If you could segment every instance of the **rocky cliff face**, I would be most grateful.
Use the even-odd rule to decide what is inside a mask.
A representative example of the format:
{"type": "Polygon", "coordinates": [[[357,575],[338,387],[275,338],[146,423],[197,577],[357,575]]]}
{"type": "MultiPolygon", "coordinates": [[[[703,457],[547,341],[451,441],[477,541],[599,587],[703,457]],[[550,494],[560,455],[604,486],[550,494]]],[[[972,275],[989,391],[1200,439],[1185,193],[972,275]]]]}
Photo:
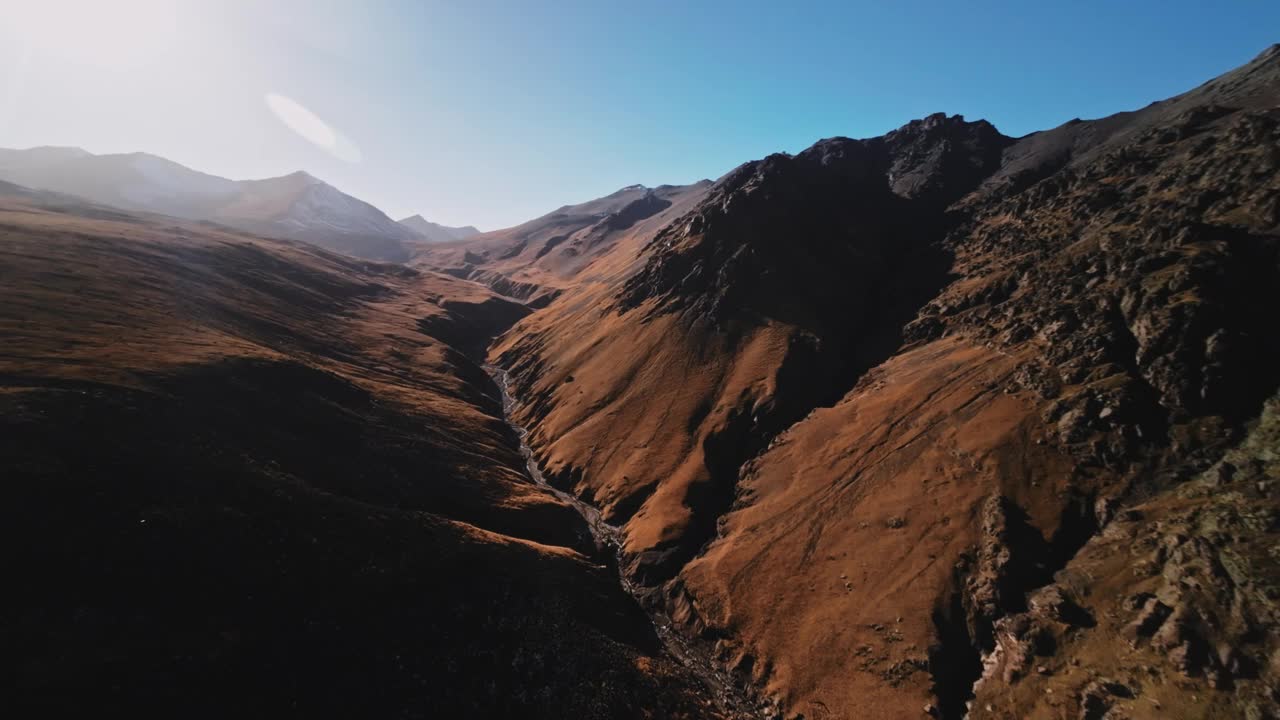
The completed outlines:
{"type": "Polygon", "coordinates": [[[1098,508],[1105,526],[1047,585],[1030,594],[1025,609],[997,620],[969,716],[997,718],[1034,709],[1036,717],[1052,717],[1055,712],[1074,711],[1087,718],[1117,717],[1162,718],[1176,712],[1195,717],[1267,717],[1275,713],[1277,622],[1277,559],[1273,551],[1277,509],[1274,488],[1280,472],[1277,466],[1277,401],[1273,396],[1243,439],[1211,466],[1167,491],[1143,497],[1127,505],[1108,501],[1098,508]]]}
{"type": "MultiPolygon", "coordinates": [[[[517,325],[492,351],[512,371],[533,445],[560,484],[597,503],[625,529],[628,571],[690,636],[704,640],[759,698],[785,715],[810,717],[997,716],[1148,714],[1182,701],[1214,713],[1273,713],[1270,600],[1230,600],[1235,588],[1272,582],[1277,568],[1259,555],[1211,592],[1184,567],[1161,590],[1148,580],[1090,575],[1104,537],[1138,538],[1210,573],[1228,545],[1245,554],[1272,541],[1274,526],[1242,518],[1213,548],[1193,542],[1201,518],[1255,509],[1167,510],[1178,520],[1148,519],[1137,506],[1168,503],[1242,441],[1280,381],[1280,346],[1269,291],[1280,278],[1279,156],[1280,52],[1273,48],[1243,68],[1146,109],[1011,140],[986,123],[935,114],[878,139],[823,141],[795,156],[776,155],[738,168],[652,232],[621,273],[565,293],[517,325]],[[1103,658],[1118,636],[1100,629],[1135,622],[1134,653],[1160,634],[1151,671],[1136,679],[1103,658]]],[[[1266,467],[1250,465],[1248,487],[1266,481],[1266,467]]]]}

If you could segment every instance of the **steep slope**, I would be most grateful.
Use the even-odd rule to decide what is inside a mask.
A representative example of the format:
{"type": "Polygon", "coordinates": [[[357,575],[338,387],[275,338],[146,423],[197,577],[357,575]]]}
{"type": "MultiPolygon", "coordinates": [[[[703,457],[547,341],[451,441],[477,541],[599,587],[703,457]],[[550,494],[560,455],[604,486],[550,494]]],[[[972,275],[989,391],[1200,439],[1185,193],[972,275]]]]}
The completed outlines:
{"type": "Polygon", "coordinates": [[[57,196],[8,188],[0,200],[0,466],[5,467],[1,557],[10,580],[0,630],[6,646],[5,707],[21,715],[102,712],[147,716],[470,717],[715,717],[686,673],[662,655],[652,626],[604,564],[577,513],[528,479],[515,437],[501,418],[500,395],[471,353],[528,310],[471,283],[400,267],[357,262],[298,243],[259,240],[158,216],[135,216],[57,196]]]}
{"type": "Polygon", "coordinates": [[[972,186],[918,181],[932,167],[958,167],[957,176],[972,177],[974,168],[994,167],[1007,140],[987,124],[933,115],[881,140],[828,140],[793,158],[779,155],[739,167],[711,188],[695,207],[657,232],[649,243],[645,265],[625,280],[620,291],[604,287],[590,300],[561,301],[529,321],[501,358],[522,378],[539,378],[535,386],[520,388],[531,407],[535,438],[553,474],[589,476],[593,495],[618,519],[629,519],[630,545],[644,575],[665,581],[712,535],[715,521],[730,500],[739,464],[815,405],[833,401],[864,371],[894,350],[901,328],[943,282],[948,258],[926,242],[940,233],[945,202],[972,186]],[[581,445],[611,452],[580,459],[559,454],[581,445]],[[680,378],[677,397],[664,392],[663,377],[680,378]],[[555,401],[562,401],[550,418],[537,413],[555,401]],[[884,180],[891,171],[900,179],[898,193],[884,180]],[[574,384],[561,383],[567,369],[574,384]],[[554,346],[556,355],[539,351],[554,346]]]}
{"type": "Polygon", "coordinates": [[[636,184],[587,203],[562,207],[553,212],[516,227],[477,235],[460,242],[437,245],[418,251],[413,264],[484,283],[502,294],[528,301],[533,307],[542,307],[568,286],[582,287],[603,276],[614,276],[639,254],[641,244],[658,228],[678,216],[699,199],[710,185],[709,181],[691,185],[648,188],[636,184]],[[599,260],[603,261],[586,273],[599,260]]]}
{"type": "Polygon", "coordinates": [[[125,209],[159,213],[187,219],[215,221],[241,230],[273,236],[306,240],[321,247],[374,260],[404,261],[409,257],[405,243],[416,240],[418,235],[390,219],[378,209],[302,172],[267,180],[235,181],[195,171],[171,161],[145,153],[94,155],[76,148],[35,148],[26,150],[0,150],[0,179],[33,188],[54,191],[125,209]]]}
{"type": "Polygon", "coordinates": [[[473,226],[453,227],[441,225],[427,220],[420,215],[414,215],[397,221],[403,226],[416,233],[428,242],[434,243],[465,239],[478,234],[479,230],[473,226]]]}
{"type": "MultiPolygon", "coordinates": [[[[1147,654],[1150,681],[1115,678],[1110,634],[1088,630],[1105,613],[1129,623],[1135,610],[1088,594],[1123,586],[1089,573],[1092,537],[1106,537],[1126,506],[1172,496],[1237,442],[1280,381],[1280,348],[1270,292],[1280,278],[1279,51],[1273,47],[1249,65],[1149,109],[1013,140],[983,123],[935,115],[874,140],[825,140],[797,156],[774,156],[733,170],[680,213],[633,242],[639,250],[591,264],[615,268],[522,320],[490,353],[513,374],[521,421],[555,483],[591,501],[624,528],[626,570],[690,636],[708,642],[734,673],[788,717],[961,717],[980,677],[972,717],[1100,717],[1123,696],[1159,685],[1160,702],[1205,708],[1210,717],[1275,712],[1272,599],[1230,600],[1231,587],[1269,587],[1277,577],[1274,562],[1226,563],[1243,574],[1205,594],[1186,571],[1164,592],[1137,578],[1124,588],[1188,606],[1159,648],[1186,648],[1182,655],[1147,654]],[[1024,680],[1038,663],[1063,683],[1024,680]]],[[[1275,525],[1263,519],[1238,521],[1227,538],[1249,555],[1275,539],[1275,525]]],[[[1137,531],[1175,548],[1187,542],[1158,517],[1137,531]]]]}

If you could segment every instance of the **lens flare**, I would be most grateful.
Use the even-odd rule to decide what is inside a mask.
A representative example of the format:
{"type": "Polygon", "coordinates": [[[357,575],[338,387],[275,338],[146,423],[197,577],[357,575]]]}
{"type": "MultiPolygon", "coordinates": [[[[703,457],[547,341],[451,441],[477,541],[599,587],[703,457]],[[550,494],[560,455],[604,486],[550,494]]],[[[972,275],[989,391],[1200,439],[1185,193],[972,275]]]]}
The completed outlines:
{"type": "Polygon", "coordinates": [[[265,97],[265,102],[274,115],[287,127],[301,137],[341,160],[354,163],[359,162],[362,156],[359,150],[353,143],[307,108],[289,97],[275,93],[268,93],[265,97]]]}

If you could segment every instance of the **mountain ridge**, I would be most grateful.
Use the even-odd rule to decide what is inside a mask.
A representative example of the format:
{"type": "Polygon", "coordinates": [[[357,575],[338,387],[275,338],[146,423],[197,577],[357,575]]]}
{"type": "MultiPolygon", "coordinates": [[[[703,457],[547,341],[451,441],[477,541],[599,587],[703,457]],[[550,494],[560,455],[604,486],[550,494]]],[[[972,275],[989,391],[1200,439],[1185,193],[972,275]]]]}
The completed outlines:
{"type": "Polygon", "coordinates": [[[269,178],[236,181],[204,173],[148,152],[139,152],[96,155],[78,148],[40,147],[23,150],[0,149],[0,177],[15,184],[83,197],[92,201],[121,208],[217,222],[246,231],[303,240],[330,249],[369,259],[402,262],[409,258],[412,246],[421,241],[420,235],[393,220],[375,206],[343,192],[305,171],[269,178]]]}
{"type": "Polygon", "coordinates": [[[465,239],[474,235],[480,234],[479,230],[473,226],[466,226],[452,227],[439,224],[426,220],[419,213],[396,221],[400,224],[412,230],[423,237],[429,242],[446,242],[465,239]]]}

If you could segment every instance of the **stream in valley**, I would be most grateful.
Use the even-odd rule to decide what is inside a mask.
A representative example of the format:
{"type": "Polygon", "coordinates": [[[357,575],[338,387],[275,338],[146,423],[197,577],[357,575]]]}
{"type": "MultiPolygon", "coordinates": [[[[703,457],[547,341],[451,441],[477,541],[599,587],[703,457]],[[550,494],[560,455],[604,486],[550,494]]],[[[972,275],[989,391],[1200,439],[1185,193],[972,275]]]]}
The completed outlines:
{"type": "Polygon", "coordinates": [[[623,550],[625,539],[622,528],[606,522],[599,509],[571,494],[555,487],[548,482],[528,441],[529,431],[514,420],[515,400],[510,391],[509,372],[499,367],[487,364],[483,367],[491,376],[500,390],[504,419],[516,434],[528,473],[536,483],[577,511],[585,521],[597,546],[613,554],[612,567],[621,586],[649,616],[655,631],[668,654],[700,681],[721,710],[743,718],[759,718],[761,714],[756,705],[747,698],[738,682],[712,659],[706,643],[692,642],[677,630],[664,612],[644,600],[625,572],[623,550]]]}

